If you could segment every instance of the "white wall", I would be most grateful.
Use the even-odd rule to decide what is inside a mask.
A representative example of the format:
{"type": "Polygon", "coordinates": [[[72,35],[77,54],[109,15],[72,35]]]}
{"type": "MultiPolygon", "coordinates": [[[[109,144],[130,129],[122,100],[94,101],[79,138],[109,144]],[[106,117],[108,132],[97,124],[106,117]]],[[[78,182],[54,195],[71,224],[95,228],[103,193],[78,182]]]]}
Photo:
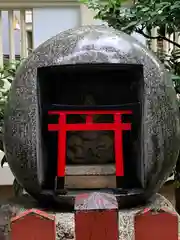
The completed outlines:
{"type": "Polygon", "coordinates": [[[81,21],[80,12],[80,8],[78,7],[62,7],[60,8],[37,8],[33,9],[33,28],[34,48],[35,48],[48,39],[63,31],[80,26],[81,21]]]}
{"type": "MultiPolygon", "coordinates": [[[[0,165],[0,186],[3,185],[12,185],[13,183],[14,177],[8,165],[9,164],[4,164],[4,166],[2,169],[0,165]]],[[[1,150],[0,153],[0,162],[2,158],[3,158],[4,154],[1,150]]]]}

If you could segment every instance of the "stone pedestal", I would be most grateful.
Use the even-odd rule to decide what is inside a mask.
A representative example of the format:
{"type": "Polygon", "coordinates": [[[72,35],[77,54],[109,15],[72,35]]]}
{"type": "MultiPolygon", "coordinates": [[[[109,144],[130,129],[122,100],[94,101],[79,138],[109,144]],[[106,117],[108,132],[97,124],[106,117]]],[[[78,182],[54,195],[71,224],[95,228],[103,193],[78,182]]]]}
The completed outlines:
{"type": "MultiPolygon", "coordinates": [[[[44,209],[40,209],[32,198],[26,195],[18,199],[12,199],[5,203],[1,203],[0,210],[0,238],[2,234],[5,240],[9,240],[10,224],[10,219],[18,215],[19,213],[32,208],[41,210],[45,211],[50,214],[54,214],[56,218],[56,240],[67,240],[74,239],[75,225],[74,217],[74,213],[64,213],[56,211],[44,209]]],[[[130,240],[134,239],[134,218],[136,214],[147,209],[164,209],[171,212],[176,212],[172,205],[167,199],[157,193],[148,205],[128,210],[123,210],[119,211],[119,240],[130,240]]]]}

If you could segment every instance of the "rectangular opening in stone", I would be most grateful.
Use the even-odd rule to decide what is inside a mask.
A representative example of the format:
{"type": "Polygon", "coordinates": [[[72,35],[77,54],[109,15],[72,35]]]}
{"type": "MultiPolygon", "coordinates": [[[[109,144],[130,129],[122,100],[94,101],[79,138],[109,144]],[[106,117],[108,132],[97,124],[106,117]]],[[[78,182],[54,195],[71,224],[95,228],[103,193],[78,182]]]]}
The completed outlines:
{"type": "MultiPolygon", "coordinates": [[[[97,109],[101,108],[109,110],[118,109],[132,110],[132,115],[122,115],[122,123],[131,123],[131,131],[123,131],[123,151],[124,177],[116,178],[115,156],[114,145],[114,131],[71,131],[67,132],[66,165],[65,187],[70,189],[78,188],[82,189],[91,188],[114,188],[116,187],[124,189],[129,188],[141,188],[143,184],[143,173],[144,173],[141,149],[142,134],[141,129],[142,108],[143,96],[143,68],[141,65],[123,64],[76,64],[70,65],[55,66],[39,68],[37,73],[38,81],[38,89],[37,93],[39,102],[40,130],[41,135],[39,141],[42,151],[41,157],[38,158],[39,174],[44,189],[55,189],[55,181],[57,174],[57,154],[58,132],[48,132],[48,124],[56,124],[59,119],[59,115],[48,115],[49,110],[61,108],[61,110],[68,106],[74,109],[78,108],[89,109],[97,109]]],[[[113,123],[114,119],[112,114],[103,115],[99,114],[93,116],[93,123],[113,123]]],[[[85,123],[87,117],[83,114],[71,115],[67,116],[67,124],[85,123]]]]}

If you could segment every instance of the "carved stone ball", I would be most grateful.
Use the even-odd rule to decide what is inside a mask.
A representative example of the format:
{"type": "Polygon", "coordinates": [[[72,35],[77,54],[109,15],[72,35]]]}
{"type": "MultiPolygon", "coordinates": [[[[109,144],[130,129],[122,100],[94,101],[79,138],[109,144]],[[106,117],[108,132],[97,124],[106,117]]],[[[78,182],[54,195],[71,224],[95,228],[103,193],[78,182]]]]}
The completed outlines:
{"type": "Polygon", "coordinates": [[[41,185],[42,177],[36,173],[39,167],[40,169],[39,161],[43,156],[41,138],[39,114],[39,107],[37,99],[37,69],[40,67],[69,64],[84,63],[108,63],[139,64],[143,66],[144,82],[144,91],[142,111],[142,132],[143,132],[141,144],[143,164],[138,167],[143,169],[143,174],[141,174],[142,192],[137,194],[131,189],[127,190],[127,194],[123,194],[124,200],[129,198],[130,206],[135,201],[138,205],[142,200],[148,200],[155,193],[156,193],[172,171],[176,163],[180,146],[179,110],[176,99],[176,94],[170,76],[152,52],[148,50],[136,40],[132,37],[124,33],[102,25],[103,26],[85,26],[63,32],[48,40],[38,47],[21,65],[18,70],[11,89],[5,113],[4,139],[5,153],[10,167],[14,175],[27,192],[37,199],[46,199],[47,197],[42,191],[41,185]],[[136,200],[132,197],[140,196],[136,200]]]}

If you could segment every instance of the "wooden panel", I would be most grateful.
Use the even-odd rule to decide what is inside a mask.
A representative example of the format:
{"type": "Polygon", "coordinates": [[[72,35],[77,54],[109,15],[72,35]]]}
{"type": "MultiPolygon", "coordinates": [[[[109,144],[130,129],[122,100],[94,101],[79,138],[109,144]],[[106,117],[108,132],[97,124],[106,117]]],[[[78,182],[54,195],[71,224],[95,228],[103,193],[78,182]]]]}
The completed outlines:
{"type": "Polygon", "coordinates": [[[14,190],[12,185],[8,186],[9,185],[1,186],[0,184],[0,201],[3,200],[5,200],[6,198],[6,200],[10,198],[14,197],[14,190]]]}
{"type": "MultiPolygon", "coordinates": [[[[157,52],[157,39],[152,39],[151,42],[151,49],[155,52],[157,52]]],[[[151,36],[154,37],[158,36],[157,35],[157,31],[158,27],[154,27],[156,28],[152,28],[151,32],[151,36]]]]}
{"type": "Polygon", "coordinates": [[[99,239],[108,240],[118,240],[118,213],[117,215],[118,207],[117,201],[114,196],[110,194],[96,193],[86,194],[78,195],[75,200],[75,236],[76,240],[101,240],[99,239]]]}
{"type": "Polygon", "coordinates": [[[21,36],[20,34],[21,38],[20,45],[21,50],[21,54],[20,54],[22,59],[27,57],[27,41],[26,30],[25,15],[25,10],[23,9],[24,10],[20,10],[20,30],[21,36]]]}
{"type": "Polygon", "coordinates": [[[89,7],[85,4],[80,4],[81,18],[81,25],[90,25],[94,23],[94,21],[95,11],[92,10],[88,8],[89,7]]]}
{"type": "Polygon", "coordinates": [[[108,164],[106,165],[72,165],[66,166],[66,175],[78,176],[79,175],[115,175],[116,170],[115,169],[115,165],[113,164],[108,164]]]}
{"type": "Polygon", "coordinates": [[[65,179],[65,188],[116,188],[116,176],[66,176],[65,179]]]}
{"type": "Polygon", "coordinates": [[[10,61],[15,60],[15,48],[14,33],[14,26],[13,21],[14,15],[13,10],[9,10],[8,12],[8,16],[9,30],[9,57],[10,61]]]}
{"type": "Polygon", "coordinates": [[[55,220],[53,217],[49,217],[49,215],[43,212],[41,212],[37,213],[30,210],[23,212],[20,216],[14,217],[11,221],[11,240],[30,240],[34,239],[41,240],[39,239],[48,240],[55,240],[56,236],[55,224],[55,220]]]}
{"type": "Polygon", "coordinates": [[[135,219],[135,240],[178,240],[178,219],[176,215],[170,213],[164,212],[154,213],[150,211],[150,212],[141,214],[136,216],[135,219]]]}

